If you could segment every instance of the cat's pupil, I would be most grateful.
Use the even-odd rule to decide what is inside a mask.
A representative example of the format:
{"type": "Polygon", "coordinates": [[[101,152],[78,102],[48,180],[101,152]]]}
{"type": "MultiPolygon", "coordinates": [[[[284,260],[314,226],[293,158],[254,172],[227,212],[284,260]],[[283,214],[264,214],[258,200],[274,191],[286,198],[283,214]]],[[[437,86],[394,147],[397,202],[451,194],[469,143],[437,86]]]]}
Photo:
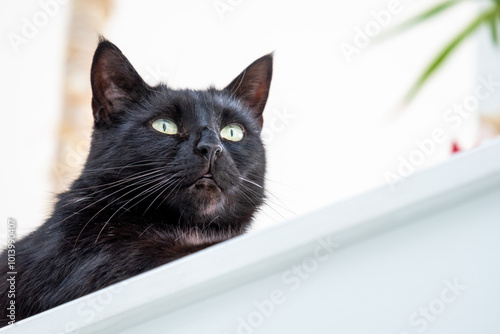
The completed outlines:
{"type": "Polygon", "coordinates": [[[233,129],[231,129],[230,132],[231,137],[233,137],[233,129]]]}
{"type": "Polygon", "coordinates": [[[166,125],[164,122],[163,127],[163,131],[166,131],[166,125]]]}

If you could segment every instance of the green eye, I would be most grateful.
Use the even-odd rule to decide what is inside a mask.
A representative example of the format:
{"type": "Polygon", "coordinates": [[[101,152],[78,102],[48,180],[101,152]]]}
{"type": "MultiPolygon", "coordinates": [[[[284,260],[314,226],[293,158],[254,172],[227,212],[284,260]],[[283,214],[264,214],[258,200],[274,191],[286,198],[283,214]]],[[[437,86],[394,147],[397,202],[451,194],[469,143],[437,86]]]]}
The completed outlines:
{"type": "Polygon", "coordinates": [[[222,138],[228,140],[237,142],[238,141],[242,140],[244,136],[243,128],[240,126],[236,124],[229,124],[221,130],[220,134],[222,138]]]}
{"type": "Polygon", "coordinates": [[[167,119],[157,119],[152,123],[152,127],[156,130],[163,133],[170,135],[174,135],[178,133],[178,129],[175,123],[167,119]]]}

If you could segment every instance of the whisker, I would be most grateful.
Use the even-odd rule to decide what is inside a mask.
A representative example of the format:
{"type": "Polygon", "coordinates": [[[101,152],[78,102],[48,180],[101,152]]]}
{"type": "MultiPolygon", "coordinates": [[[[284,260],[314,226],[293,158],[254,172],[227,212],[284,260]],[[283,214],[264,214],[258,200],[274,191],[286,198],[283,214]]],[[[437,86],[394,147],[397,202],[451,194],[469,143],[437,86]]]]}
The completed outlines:
{"type": "MultiPolygon", "coordinates": [[[[117,209],[106,221],[97,235],[96,240],[95,238],[94,244],[96,244],[100,237],[102,232],[104,229],[115,215],[129,203],[136,199],[138,197],[142,196],[145,192],[149,192],[149,189],[146,189],[139,194],[135,196],[117,209]]],[[[158,178],[156,178],[144,184],[132,190],[121,196],[100,210],[96,215],[107,207],[108,207],[114,202],[115,202],[121,198],[138,189],[159,181],[158,178]]],[[[158,186],[154,186],[152,187],[156,187],[158,186]]],[[[144,198],[140,200],[144,200],[144,198]]]]}
{"type": "Polygon", "coordinates": [[[128,164],[123,166],[107,167],[102,167],[90,169],[84,169],[84,172],[91,172],[91,173],[104,171],[115,170],[122,170],[126,168],[130,168],[147,166],[154,165],[159,165],[162,163],[161,162],[146,160],[142,160],[144,161],[139,161],[128,164]]]}
{"type": "MultiPolygon", "coordinates": [[[[267,204],[267,200],[265,200],[263,204],[270,208],[271,209],[278,215],[282,218],[285,219],[287,218],[281,214],[281,213],[268,203],[267,204]]],[[[242,183],[242,187],[246,190],[251,194],[257,197],[258,195],[254,190],[243,184],[242,183]]],[[[289,209],[273,201],[270,202],[280,207],[285,210],[287,210],[291,212],[289,209]]],[[[246,195],[247,195],[247,199],[248,198],[248,194],[242,193],[246,195]]],[[[255,206],[255,204],[252,200],[252,204],[254,204],[255,206]]]]}
{"type": "MultiPolygon", "coordinates": [[[[265,211],[261,211],[262,213],[275,222],[278,222],[278,220],[273,217],[266,212],[265,211]]],[[[242,194],[243,196],[255,206],[256,206],[256,203],[254,202],[253,201],[247,194],[243,193],[242,194]]],[[[278,212],[276,213],[279,215],[281,215],[278,212]]]]}
{"type": "MultiPolygon", "coordinates": [[[[144,200],[155,193],[159,189],[160,189],[167,184],[170,183],[160,194],[159,196],[172,185],[171,180],[175,178],[179,173],[176,173],[169,178],[165,180],[161,178],[157,177],[150,181],[145,184],[138,187],[139,188],[149,185],[152,183],[162,181],[158,184],[146,189],[140,193],[129,200],[117,209],[107,220],[101,229],[96,238],[95,243],[97,243],[99,237],[103,231],[106,226],[117,213],[124,208],[128,210],[137,205],[144,200]],[[132,202],[136,199],[142,197],[141,199],[128,208],[126,208],[126,205],[132,202]],[[142,195],[149,193],[148,195],[144,196],[142,195]]],[[[126,194],[118,198],[119,199],[126,195],[126,194]]],[[[153,201],[146,210],[151,206],[151,204],[155,201],[153,201]]]]}
{"type": "MultiPolygon", "coordinates": [[[[154,194],[157,190],[162,188],[164,185],[169,183],[176,175],[174,175],[170,177],[170,178],[166,180],[160,179],[158,184],[151,187],[142,192],[126,203],[125,204],[125,205],[129,203],[136,198],[141,195],[148,192],[152,193],[148,195],[143,198],[139,201],[135,203],[131,206],[128,208],[124,208],[127,210],[131,210],[134,206],[138,204],[148,197],[154,194]]],[[[168,184],[167,188],[167,190],[169,186],[173,184],[173,183],[169,185],[168,184]]]]}
{"type": "Polygon", "coordinates": [[[147,229],[145,229],[140,233],[138,237],[140,238],[146,231],[154,225],[155,224],[150,224],[145,228],[147,229]]]}
{"type": "MultiPolygon", "coordinates": [[[[176,184],[175,184],[173,188],[167,196],[165,196],[165,198],[161,201],[157,207],[158,208],[162,205],[164,201],[168,198],[177,187],[177,186],[182,185],[183,179],[179,179],[176,184]]],[[[180,186],[178,190],[180,190],[181,187],[180,186]]]]}
{"type": "Polygon", "coordinates": [[[157,169],[138,172],[124,178],[111,182],[99,185],[89,187],[79,188],[71,190],[68,191],[71,192],[75,192],[85,190],[98,188],[110,186],[110,187],[102,189],[99,189],[90,194],[91,195],[107,190],[117,185],[119,185],[144,176],[149,174],[152,171],[156,171],[158,172],[163,170],[158,168],[157,169]]]}
{"type": "Polygon", "coordinates": [[[264,188],[262,186],[252,181],[242,177],[239,177],[240,179],[256,186],[260,188],[264,188]]]}
{"type": "Polygon", "coordinates": [[[266,190],[265,194],[266,194],[266,200],[268,200],[272,203],[287,211],[288,211],[293,214],[296,214],[292,209],[285,204],[283,202],[281,199],[269,191],[266,190]],[[269,196],[273,196],[274,200],[272,200],[269,196]]]}
{"type": "Polygon", "coordinates": [[[169,179],[162,183],[164,184],[160,185],[163,187],[166,183],[167,185],[164,190],[161,191],[156,197],[149,205],[144,212],[145,215],[146,213],[149,209],[160,196],[167,190],[168,190],[171,185],[174,183],[168,184],[173,178],[179,174],[180,173],[177,173],[169,179]]]}
{"type": "MultiPolygon", "coordinates": [[[[140,180],[130,185],[128,185],[112,193],[107,195],[81,209],[60,221],[56,224],[59,224],[79,213],[80,213],[84,210],[85,210],[99,202],[119,192],[136,184],[142,182],[142,180],[140,180]]],[[[147,176],[147,178],[152,177],[154,177],[148,174],[155,174],[159,172],[161,172],[161,170],[160,170],[149,173],[147,173],[143,175],[133,178],[135,179],[147,176]]]]}
{"type": "MultiPolygon", "coordinates": [[[[265,191],[266,196],[266,200],[271,202],[272,204],[276,205],[289,212],[293,214],[295,214],[295,212],[283,202],[282,198],[278,197],[277,195],[270,191],[266,188],[265,191]],[[273,201],[271,197],[275,199],[273,201]]],[[[265,181],[267,182],[271,182],[276,184],[290,188],[292,190],[297,190],[296,188],[288,184],[282,183],[265,177],[265,181]]],[[[258,174],[250,172],[247,172],[247,176],[248,175],[258,176],[258,174]]],[[[265,204],[269,206],[266,201],[266,203],[265,204]]]]}
{"type": "Polygon", "coordinates": [[[217,220],[220,216],[218,215],[210,221],[205,227],[203,227],[201,231],[203,232],[204,231],[208,229],[211,224],[217,220]]]}
{"type": "MultiPolygon", "coordinates": [[[[119,192],[138,184],[142,187],[151,183],[147,181],[153,182],[159,177],[153,174],[146,177],[129,185],[102,198],[94,202],[82,209],[74,213],[68,217],[57,223],[61,223],[65,220],[73,216],[105,199],[119,192]],[[146,184],[140,184],[146,182],[146,184]]],[[[73,247],[75,247],[77,242],[81,235],[84,230],[93,219],[100,213],[108,207],[125,196],[132,192],[138,188],[135,188],[130,191],[120,196],[102,208],[89,219],[83,227],[76,239],[73,247]]]]}

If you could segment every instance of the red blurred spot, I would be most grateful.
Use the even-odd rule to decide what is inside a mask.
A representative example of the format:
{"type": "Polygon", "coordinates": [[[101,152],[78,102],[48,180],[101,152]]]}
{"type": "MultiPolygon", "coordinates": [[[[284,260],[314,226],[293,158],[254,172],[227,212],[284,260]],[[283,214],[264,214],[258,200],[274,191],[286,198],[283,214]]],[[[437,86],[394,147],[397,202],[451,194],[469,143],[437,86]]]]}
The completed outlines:
{"type": "Polygon", "coordinates": [[[457,153],[461,151],[461,149],[458,144],[457,142],[453,142],[452,145],[452,154],[457,153]]]}

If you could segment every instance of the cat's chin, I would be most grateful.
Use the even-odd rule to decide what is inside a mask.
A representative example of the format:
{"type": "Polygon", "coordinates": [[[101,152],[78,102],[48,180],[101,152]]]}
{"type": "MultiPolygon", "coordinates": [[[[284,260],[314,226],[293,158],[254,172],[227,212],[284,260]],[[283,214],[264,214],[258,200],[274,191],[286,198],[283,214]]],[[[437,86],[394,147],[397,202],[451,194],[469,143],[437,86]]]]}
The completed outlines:
{"type": "Polygon", "coordinates": [[[213,179],[209,178],[201,178],[192,185],[188,187],[188,195],[190,196],[190,200],[192,204],[192,208],[199,217],[208,217],[216,215],[219,212],[224,209],[226,202],[226,197],[213,179]]]}

